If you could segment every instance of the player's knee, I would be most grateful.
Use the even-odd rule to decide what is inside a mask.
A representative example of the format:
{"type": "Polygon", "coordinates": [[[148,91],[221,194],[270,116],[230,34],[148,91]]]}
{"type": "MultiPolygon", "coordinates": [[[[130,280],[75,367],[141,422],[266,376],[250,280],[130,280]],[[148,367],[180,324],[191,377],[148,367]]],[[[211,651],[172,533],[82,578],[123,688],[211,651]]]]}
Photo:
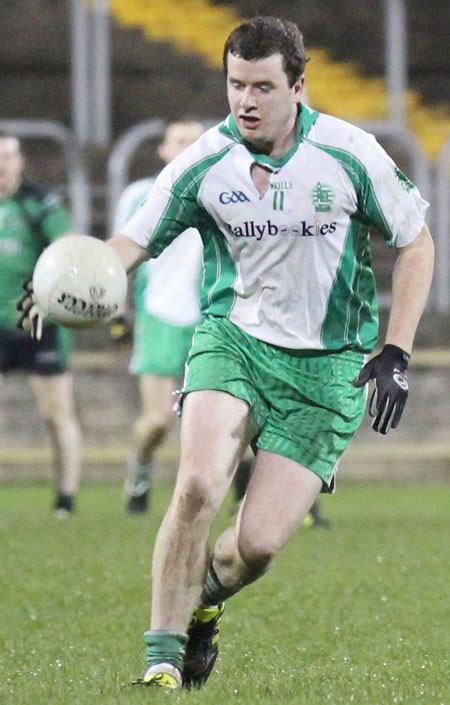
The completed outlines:
{"type": "Polygon", "coordinates": [[[47,404],[49,405],[41,405],[40,410],[41,416],[48,428],[55,432],[60,432],[69,429],[74,432],[79,430],[79,425],[75,415],[62,408],[57,405],[47,404]]]}
{"type": "Polygon", "coordinates": [[[167,430],[169,425],[170,419],[163,414],[155,413],[143,415],[138,419],[136,426],[138,431],[142,437],[147,438],[164,434],[167,430]]]}
{"type": "Polygon", "coordinates": [[[55,429],[60,427],[65,422],[65,418],[59,413],[57,407],[51,404],[41,404],[39,408],[41,416],[46,425],[50,427],[55,429]]]}
{"type": "Polygon", "coordinates": [[[256,536],[246,537],[240,536],[238,539],[238,550],[241,558],[250,573],[261,574],[266,571],[276,555],[276,549],[271,543],[262,536],[256,536]]]}
{"type": "Polygon", "coordinates": [[[187,521],[200,520],[205,519],[207,522],[217,509],[214,490],[212,483],[203,475],[192,473],[185,480],[176,493],[176,498],[177,510],[182,520],[187,521]]]}

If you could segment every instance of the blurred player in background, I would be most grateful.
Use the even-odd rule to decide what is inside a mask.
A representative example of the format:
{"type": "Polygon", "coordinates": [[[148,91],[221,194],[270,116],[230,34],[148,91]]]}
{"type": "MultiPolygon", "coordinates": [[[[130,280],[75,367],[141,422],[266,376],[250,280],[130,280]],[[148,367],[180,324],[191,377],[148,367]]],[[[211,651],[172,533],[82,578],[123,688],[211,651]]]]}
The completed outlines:
{"type": "Polygon", "coordinates": [[[18,138],[1,133],[0,138],[0,387],[4,375],[18,370],[26,373],[40,413],[49,431],[54,459],[55,509],[57,516],[64,517],[74,510],[81,469],[81,433],[75,410],[71,375],[67,370],[67,359],[71,343],[71,333],[49,322],[44,322],[42,340],[32,340],[27,332],[17,329],[17,303],[23,294],[21,282],[31,278],[35,263],[47,244],[71,230],[70,218],[59,197],[23,181],[24,159],[18,138]]]}
{"type": "MultiPolygon", "coordinates": [[[[163,440],[175,417],[173,412],[174,400],[173,393],[179,385],[195,327],[201,317],[199,305],[200,277],[202,254],[202,244],[198,231],[190,227],[158,259],[142,264],[137,271],[135,287],[135,316],[131,370],[133,374],[138,375],[141,401],[141,413],[135,423],[133,431],[134,449],[128,461],[128,475],[125,485],[126,505],[129,512],[144,513],[148,507],[154,453],[163,440]]],[[[167,164],[202,134],[204,129],[201,123],[193,121],[181,121],[167,125],[158,153],[162,161],[167,164]]],[[[157,177],[142,179],[129,185],[118,201],[113,231],[118,232],[147,196],[157,177]]]]}

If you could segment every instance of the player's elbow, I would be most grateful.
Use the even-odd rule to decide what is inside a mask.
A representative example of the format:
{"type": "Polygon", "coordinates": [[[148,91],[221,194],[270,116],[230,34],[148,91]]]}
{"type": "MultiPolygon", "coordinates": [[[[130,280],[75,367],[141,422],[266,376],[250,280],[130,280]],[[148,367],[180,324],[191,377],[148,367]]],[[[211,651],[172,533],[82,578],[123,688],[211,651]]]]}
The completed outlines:
{"type": "Polygon", "coordinates": [[[121,260],[123,265],[127,272],[131,272],[140,264],[149,258],[147,250],[130,238],[125,235],[118,233],[106,241],[108,245],[115,249],[121,260]]]}

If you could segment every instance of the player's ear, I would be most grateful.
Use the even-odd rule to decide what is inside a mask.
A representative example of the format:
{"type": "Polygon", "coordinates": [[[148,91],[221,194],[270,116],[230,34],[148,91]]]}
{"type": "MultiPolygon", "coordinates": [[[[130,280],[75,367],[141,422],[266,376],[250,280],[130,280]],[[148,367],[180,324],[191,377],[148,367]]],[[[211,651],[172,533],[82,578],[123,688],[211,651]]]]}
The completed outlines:
{"type": "Polygon", "coordinates": [[[165,143],[163,142],[157,146],[157,150],[156,150],[159,157],[163,162],[167,162],[166,156],[167,158],[165,143]]]}
{"type": "Polygon", "coordinates": [[[305,83],[305,77],[306,76],[302,75],[296,81],[293,87],[294,91],[294,98],[295,102],[300,102],[304,96],[305,90],[306,90],[305,83]]]}
{"type": "Polygon", "coordinates": [[[25,157],[21,149],[18,149],[17,154],[16,152],[17,163],[16,161],[17,166],[17,170],[21,176],[24,173],[26,164],[25,161],[25,157]]]}

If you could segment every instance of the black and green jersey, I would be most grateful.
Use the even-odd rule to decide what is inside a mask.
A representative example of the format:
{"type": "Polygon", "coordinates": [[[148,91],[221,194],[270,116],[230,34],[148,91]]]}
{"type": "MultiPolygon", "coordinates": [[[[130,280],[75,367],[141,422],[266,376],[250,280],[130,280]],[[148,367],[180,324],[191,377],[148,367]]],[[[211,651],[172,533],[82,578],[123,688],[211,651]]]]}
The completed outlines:
{"type": "Polygon", "coordinates": [[[58,196],[49,193],[40,188],[24,183],[14,195],[0,201],[0,325],[14,327],[17,321],[16,303],[23,293],[22,285],[25,280],[31,277],[36,262],[43,249],[53,240],[71,229],[71,223],[69,215],[58,196]]]}

